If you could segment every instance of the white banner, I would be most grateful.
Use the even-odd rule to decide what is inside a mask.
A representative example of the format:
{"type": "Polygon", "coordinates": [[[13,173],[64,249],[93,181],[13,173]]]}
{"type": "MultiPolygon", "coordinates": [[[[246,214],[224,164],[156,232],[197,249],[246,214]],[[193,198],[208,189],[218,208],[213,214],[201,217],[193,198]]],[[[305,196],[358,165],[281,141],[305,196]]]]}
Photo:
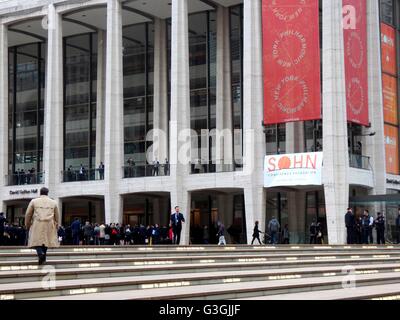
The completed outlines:
{"type": "Polygon", "coordinates": [[[311,185],[313,186],[322,185],[322,176],[323,152],[315,152],[313,153],[303,153],[266,156],[264,163],[264,185],[266,188],[286,186],[302,186],[311,185]]]}

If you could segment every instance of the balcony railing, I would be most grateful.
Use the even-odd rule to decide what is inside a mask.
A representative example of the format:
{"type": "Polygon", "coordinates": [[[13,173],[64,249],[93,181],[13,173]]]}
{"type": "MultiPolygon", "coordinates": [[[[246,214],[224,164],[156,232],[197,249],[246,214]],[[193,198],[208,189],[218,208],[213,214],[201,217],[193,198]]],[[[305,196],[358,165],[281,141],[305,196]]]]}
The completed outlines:
{"type": "Polygon", "coordinates": [[[358,169],[369,170],[371,170],[370,157],[354,154],[350,154],[349,157],[350,167],[358,169]]]}
{"type": "Polygon", "coordinates": [[[236,164],[213,164],[191,163],[190,165],[191,171],[190,169],[191,174],[199,174],[214,173],[233,172],[238,171],[242,171],[242,165],[236,164]]]}
{"type": "Polygon", "coordinates": [[[144,177],[165,176],[169,176],[170,174],[170,165],[168,164],[160,164],[158,167],[151,164],[144,164],[142,165],[138,165],[126,166],[122,167],[123,173],[123,177],[126,178],[137,178],[144,177]]]}
{"type": "Polygon", "coordinates": [[[72,168],[65,171],[62,171],[62,182],[66,182],[91,181],[104,180],[104,169],[89,169],[81,171],[80,169],[72,168]]]}
{"type": "Polygon", "coordinates": [[[21,173],[11,174],[6,176],[7,186],[26,185],[44,184],[44,173],[31,173],[27,172],[29,173],[21,173]]]}

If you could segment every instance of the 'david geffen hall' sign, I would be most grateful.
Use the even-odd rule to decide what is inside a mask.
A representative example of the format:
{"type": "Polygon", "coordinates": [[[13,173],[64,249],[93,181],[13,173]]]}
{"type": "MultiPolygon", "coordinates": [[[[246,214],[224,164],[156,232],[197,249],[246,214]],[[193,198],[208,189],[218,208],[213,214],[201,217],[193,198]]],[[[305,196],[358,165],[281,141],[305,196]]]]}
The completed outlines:
{"type": "Polygon", "coordinates": [[[268,188],[272,187],[291,186],[318,185],[322,185],[322,176],[323,152],[316,152],[312,153],[303,153],[266,156],[264,164],[264,187],[268,188]]]}

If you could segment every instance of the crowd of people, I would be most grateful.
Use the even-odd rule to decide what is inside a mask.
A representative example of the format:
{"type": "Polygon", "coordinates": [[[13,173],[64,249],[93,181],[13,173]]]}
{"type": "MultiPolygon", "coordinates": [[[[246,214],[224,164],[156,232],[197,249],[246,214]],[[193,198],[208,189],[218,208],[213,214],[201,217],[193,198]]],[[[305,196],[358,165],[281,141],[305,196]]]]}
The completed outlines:
{"type": "Polygon", "coordinates": [[[38,183],[40,181],[37,181],[38,178],[36,174],[36,170],[35,168],[31,168],[31,169],[25,171],[24,169],[20,169],[16,170],[12,176],[12,181],[8,181],[11,183],[15,185],[29,185],[38,183]]]}
{"type": "Polygon", "coordinates": [[[64,227],[61,226],[58,231],[59,242],[64,245],[134,245],[157,244],[172,244],[172,228],[164,225],[160,227],[158,224],[144,226],[143,224],[133,226],[116,223],[107,224],[103,223],[91,223],[87,221],[82,225],[79,219],[75,219],[70,226],[64,227]]]}
{"type": "MultiPolygon", "coordinates": [[[[386,225],[384,214],[378,211],[376,218],[375,218],[370,214],[369,210],[365,209],[360,217],[356,217],[356,216],[353,212],[352,208],[348,208],[345,217],[345,223],[347,231],[347,244],[374,244],[374,239],[373,230],[376,230],[376,244],[386,244],[385,233],[385,223],[386,225]]],[[[400,207],[397,216],[396,223],[397,243],[400,244],[400,207]]]]}

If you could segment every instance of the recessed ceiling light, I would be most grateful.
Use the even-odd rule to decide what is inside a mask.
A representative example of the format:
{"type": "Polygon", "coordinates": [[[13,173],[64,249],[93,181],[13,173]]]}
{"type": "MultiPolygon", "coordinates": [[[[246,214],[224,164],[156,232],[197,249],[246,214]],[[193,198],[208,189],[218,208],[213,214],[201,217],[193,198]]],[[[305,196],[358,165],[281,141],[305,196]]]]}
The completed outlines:
{"type": "Polygon", "coordinates": [[[27,28],[31,28],[31,25],[27,25],[27,28]]]}
{"type": "Polygon", "coordinates": [[[86,14],[82,14],[82,17],[86,17],[86,14]]]}

